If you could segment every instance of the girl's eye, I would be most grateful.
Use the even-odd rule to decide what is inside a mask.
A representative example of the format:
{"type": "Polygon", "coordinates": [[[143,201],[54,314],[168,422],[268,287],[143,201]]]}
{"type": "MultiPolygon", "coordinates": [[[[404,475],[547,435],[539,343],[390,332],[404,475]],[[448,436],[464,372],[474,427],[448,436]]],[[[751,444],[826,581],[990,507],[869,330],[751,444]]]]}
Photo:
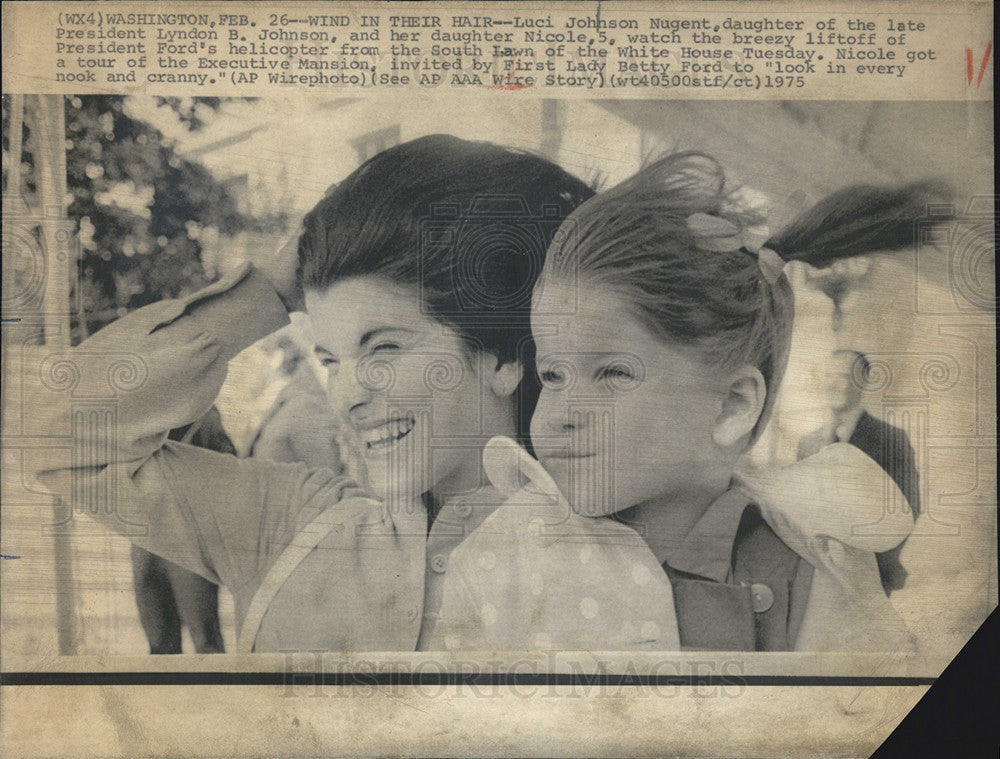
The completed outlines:
{"type": "Polygon", "coordinates": [[[329,357],[322,357],[318,360],[323,367],[333,367],[339,364],[339,360],[329,357]]]}
{"type": "Polygon", "coordinates": [[[377,345],[372,348],[372,353],[383,352],[387,351],[400,350],[400,345],[393,343],[382,343],[377,345]]]}

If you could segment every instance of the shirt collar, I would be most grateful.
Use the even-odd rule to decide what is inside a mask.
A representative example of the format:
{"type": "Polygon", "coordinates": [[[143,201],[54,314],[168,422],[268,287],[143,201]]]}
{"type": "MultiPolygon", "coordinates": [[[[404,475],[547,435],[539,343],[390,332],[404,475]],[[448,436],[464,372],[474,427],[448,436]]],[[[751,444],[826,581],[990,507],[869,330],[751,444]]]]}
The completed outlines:
{"type": "Polygon", "coordinates": [[[491,485],[485,485],[472,492],[446,498],[436,516],[430,531],[430,536],[440,536],[451,534],[464,536],[471,533],[508,498],[491,485]]]}
{"type": "Polygon", "coordinates": [[[854,433],[861,419],[864,415],[864,410],[859,407],[850,411],[835,419],[833,427],[834,431],[834,441],[847,442],[854,433]]]}
{"type": "Polygon", "coordinates": [[[708,578],[717,582],[726,582],[732,566],[732,553],[738,529],[744,512],[750,501],[747,495],[737,488],[730,488],[713,502],[688,534],[680,546],[669,555],[665,563],[675,570],[708,578]]]}

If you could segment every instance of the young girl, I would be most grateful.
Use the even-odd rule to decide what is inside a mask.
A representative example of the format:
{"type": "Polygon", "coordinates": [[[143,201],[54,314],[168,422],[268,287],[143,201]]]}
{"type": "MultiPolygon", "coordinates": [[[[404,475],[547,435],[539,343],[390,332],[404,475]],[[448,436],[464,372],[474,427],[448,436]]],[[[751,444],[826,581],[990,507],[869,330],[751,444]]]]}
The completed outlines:
{"type": "MultiPolygon", "coordinates": [[[[586,202],[566,221],[565,233],[553,244],[536,288],[531,317],[543,389],[530,428],[542,471],[525,456],[493,467],[514,494],[454,555],[442,613],[442,646],[460,648],[542,647],[554,639],[558,648],[669,648],[676,635],[682,648],[720,650],[896,650],[907,642],[905,630],[882,594],[873,552],[901,542],[910,525],[881,520],[879,539],[853,537],[851,526],[880,522],[882,492],[866,504],[855,499],[847,524],[807,503],[822,495],[791,483],[780,505],[733,478],[738,460],[757,439],[772,410],[789,351],[793,312],[791,285],[781,271],[788,260],[823,266],[840,257],[902,247],[934,187],[919,184],[896,192],[866,187],[851,188],[800,217],[783,233],[769,240],[764,219],[742,193],[729,190],[719,164],[705,154],[683,153],[661,159],[622,184],[586,202]],[[509,593],[517,584],[548,589],[545,599],[509,593]],[[491,549],[497,555],[491,572],[472,560],[491,549]],[[516,469],[533,481],[518,491],[516,469]]],[[[825,473],[853,476],[874,464],[863,455],[836,446],[840,462],[825,473]]]]}

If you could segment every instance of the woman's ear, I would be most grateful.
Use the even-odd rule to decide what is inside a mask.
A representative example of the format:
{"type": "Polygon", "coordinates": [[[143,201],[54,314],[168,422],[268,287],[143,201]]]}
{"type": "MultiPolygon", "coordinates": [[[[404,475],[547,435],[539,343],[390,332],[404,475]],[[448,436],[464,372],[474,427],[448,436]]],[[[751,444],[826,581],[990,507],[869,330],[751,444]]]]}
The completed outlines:
{"type": "Polygon", "coordinates": [[[765,381],[761,373],[756,367],[745,366],[732,374],[730,378],[727,396],[723,401],[722,408],[712,433],[713,441],[721,447],[731,447],[750,434],[758,422],[765,402],[767,390],[765,381]]]}
{"type": "Polygon", "coordinates": [[[520,361],[514,360],[503,363],[490,354],[485,354],[486,378],[490,388],[497,397],[508,397],[513,394],[523,378],[523,367],[520,361]]]}

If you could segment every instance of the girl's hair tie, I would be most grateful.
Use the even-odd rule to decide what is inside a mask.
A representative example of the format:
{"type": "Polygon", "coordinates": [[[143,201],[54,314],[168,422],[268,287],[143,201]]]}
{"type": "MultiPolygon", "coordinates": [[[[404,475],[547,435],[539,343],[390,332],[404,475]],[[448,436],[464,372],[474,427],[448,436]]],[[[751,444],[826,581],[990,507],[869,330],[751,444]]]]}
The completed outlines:
{"type": "Polygon", "coordinates": [[[761,247],[756,253],[759,266],[766,281],[770,284],[775,284],[782,275],[786,261],[773,249],[766,247],[761,247]]]}
{"type": "MultiPolygon", "coordinates": [[[[773,285],[781,275],[786,262],[777,252],[770,248],[764,247],[764,243],[770,238],[770,230],[766,223],[743,226],[720,216],[699,212],[689,216],[685,222],[698,249],[716,252],[731,252],[741,250],[756,257],[765,280],[773,285]]],[[[742,188],[730,196],[729,201],[735,211],[745,213],[750,212],[763,217],[760,200],[753,191],[742,188]]]]}

